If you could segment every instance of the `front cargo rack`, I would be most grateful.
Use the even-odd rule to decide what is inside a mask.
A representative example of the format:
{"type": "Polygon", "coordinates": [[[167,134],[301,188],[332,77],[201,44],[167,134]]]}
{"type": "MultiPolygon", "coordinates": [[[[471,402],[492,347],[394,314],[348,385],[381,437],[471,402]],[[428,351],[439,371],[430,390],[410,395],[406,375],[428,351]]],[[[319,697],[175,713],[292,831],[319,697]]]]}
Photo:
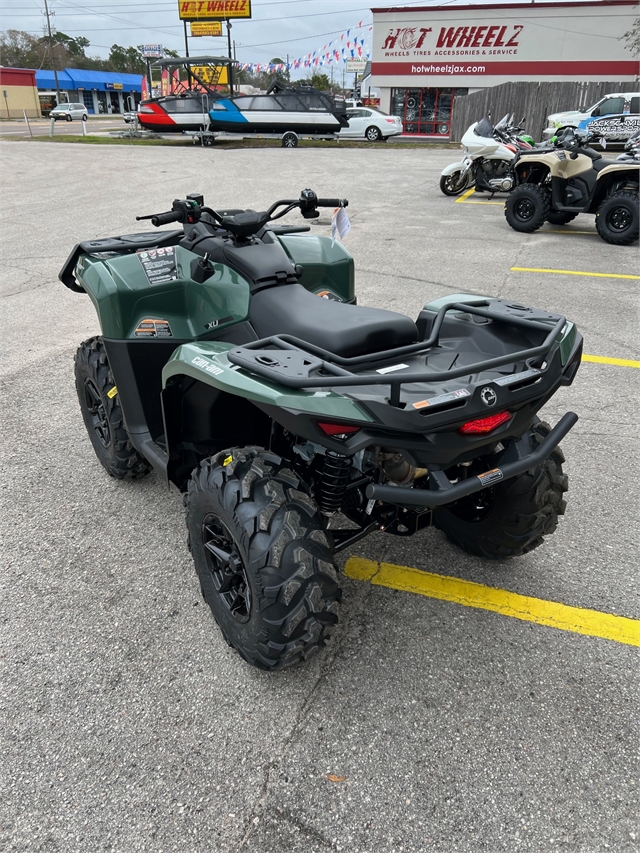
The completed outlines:
{"type": "Polygon", "coordinates": [[[520,305],[510,305],[488,299],[483,305],[498,304],[493,309],[477,304],[459,302],[447,304],[440,309],[434,319],[428,339],[417,343],[360,356],[343,357],[289,335],[275,335],[228,350],[227,357],[231,363],[269,380],[290,388],[300,389],[374,385],[390,385],[389,404],[399,407],[401,386],[413,383],[430,383],[443,382],[474,373],[490,370],[515,362],[525,362],[529,368],[541,368],[547,356],[567,325],[566,317],[539,311],[535,313],[538,319],[523,317],[523,311],[535,312],[520,305]],[[442,371],[424,370],[398,373],[379,370],[380,365],[399,358],[417,356],[439,346],[441,330],[447,314],[453,311],[528,329],[536,329],[547,333],[541,344],[442,371]]]}

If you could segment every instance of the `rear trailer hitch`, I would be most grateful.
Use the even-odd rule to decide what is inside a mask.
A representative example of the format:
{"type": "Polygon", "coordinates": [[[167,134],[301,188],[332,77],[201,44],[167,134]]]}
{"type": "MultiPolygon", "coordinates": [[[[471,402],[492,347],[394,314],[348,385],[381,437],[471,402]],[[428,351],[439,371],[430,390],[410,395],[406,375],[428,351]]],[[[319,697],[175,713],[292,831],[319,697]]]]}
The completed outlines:
{"type": "Polygon", "coordinates": [[[537,448],[525,457],[452,485],[443,471],[431,471],[429,477],[433,488],[428,489],[372,484],[366,487],[366,497],[371,500],[378,500],[398,506],[417,507],[427,507],[431,508],[448,504],[502,481],[509,479],[535,467],[545,460],[579,420],[574,412],[567,412],[537,448]]]}

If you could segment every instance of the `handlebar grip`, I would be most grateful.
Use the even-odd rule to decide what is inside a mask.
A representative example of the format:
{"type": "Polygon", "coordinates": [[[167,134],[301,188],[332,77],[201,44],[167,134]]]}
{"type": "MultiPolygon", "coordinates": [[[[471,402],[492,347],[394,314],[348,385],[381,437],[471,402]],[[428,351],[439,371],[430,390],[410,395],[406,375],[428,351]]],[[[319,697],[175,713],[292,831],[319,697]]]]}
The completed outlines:
{"type": "Polygon", "coordinates": [[[317,207],[335,207],[346,208],[348,205],[348,199],[320,199],[320,197],[317,201],[317,207]]]}
{"type": "Polygon", "coordinates": [[[156,227],[174,222],[182,221],[183,217],[182,211],[170,211],[168,212],[159,214],[151,217],[152,224],[156,227]]]}

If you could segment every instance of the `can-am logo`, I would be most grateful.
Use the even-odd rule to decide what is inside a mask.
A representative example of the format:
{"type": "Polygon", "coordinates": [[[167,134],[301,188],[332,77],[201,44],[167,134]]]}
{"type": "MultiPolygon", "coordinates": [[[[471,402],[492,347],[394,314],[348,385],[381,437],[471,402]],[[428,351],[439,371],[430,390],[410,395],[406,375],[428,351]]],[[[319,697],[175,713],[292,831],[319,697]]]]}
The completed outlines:
{"type": "Polygon", "coordinates": [[[433,45],[433,39],[427,40],[428,34],[432,32],[432,27],[390,28],[382,46],[386,56],[414,56],[471,54],[475,55],[490,53],[500,54],[504,53],[515,54],[519,45],[519,37],[524,28],[524,25],[487,25],[485,26],[463,26],[441,27],[433,45]],[[430,40],[432,50],[425,50],[430,40]]]}

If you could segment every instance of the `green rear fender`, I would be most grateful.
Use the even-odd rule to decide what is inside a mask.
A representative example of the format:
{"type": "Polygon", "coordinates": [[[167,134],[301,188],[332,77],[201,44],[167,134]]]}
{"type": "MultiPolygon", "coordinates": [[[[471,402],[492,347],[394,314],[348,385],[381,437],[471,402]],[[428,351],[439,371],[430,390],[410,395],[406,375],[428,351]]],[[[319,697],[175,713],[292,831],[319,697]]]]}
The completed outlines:
{"type": "Polygon", "coordinates": [[[163,386],[165,390],[175,377],[186,376],[204,383],[220,391],[266,406],[273,406],[295,412],[321,416],[325,419],[337,418],[341,420],[358,421],[364,424],[372,422],[372,418],[353,401],[335,392],[320,390],[308,391],[285,388],[253,376],[231,364],[225,355],[234,345],[217,342],[200,342],[179,346],[163,369],[163,386]]]}

